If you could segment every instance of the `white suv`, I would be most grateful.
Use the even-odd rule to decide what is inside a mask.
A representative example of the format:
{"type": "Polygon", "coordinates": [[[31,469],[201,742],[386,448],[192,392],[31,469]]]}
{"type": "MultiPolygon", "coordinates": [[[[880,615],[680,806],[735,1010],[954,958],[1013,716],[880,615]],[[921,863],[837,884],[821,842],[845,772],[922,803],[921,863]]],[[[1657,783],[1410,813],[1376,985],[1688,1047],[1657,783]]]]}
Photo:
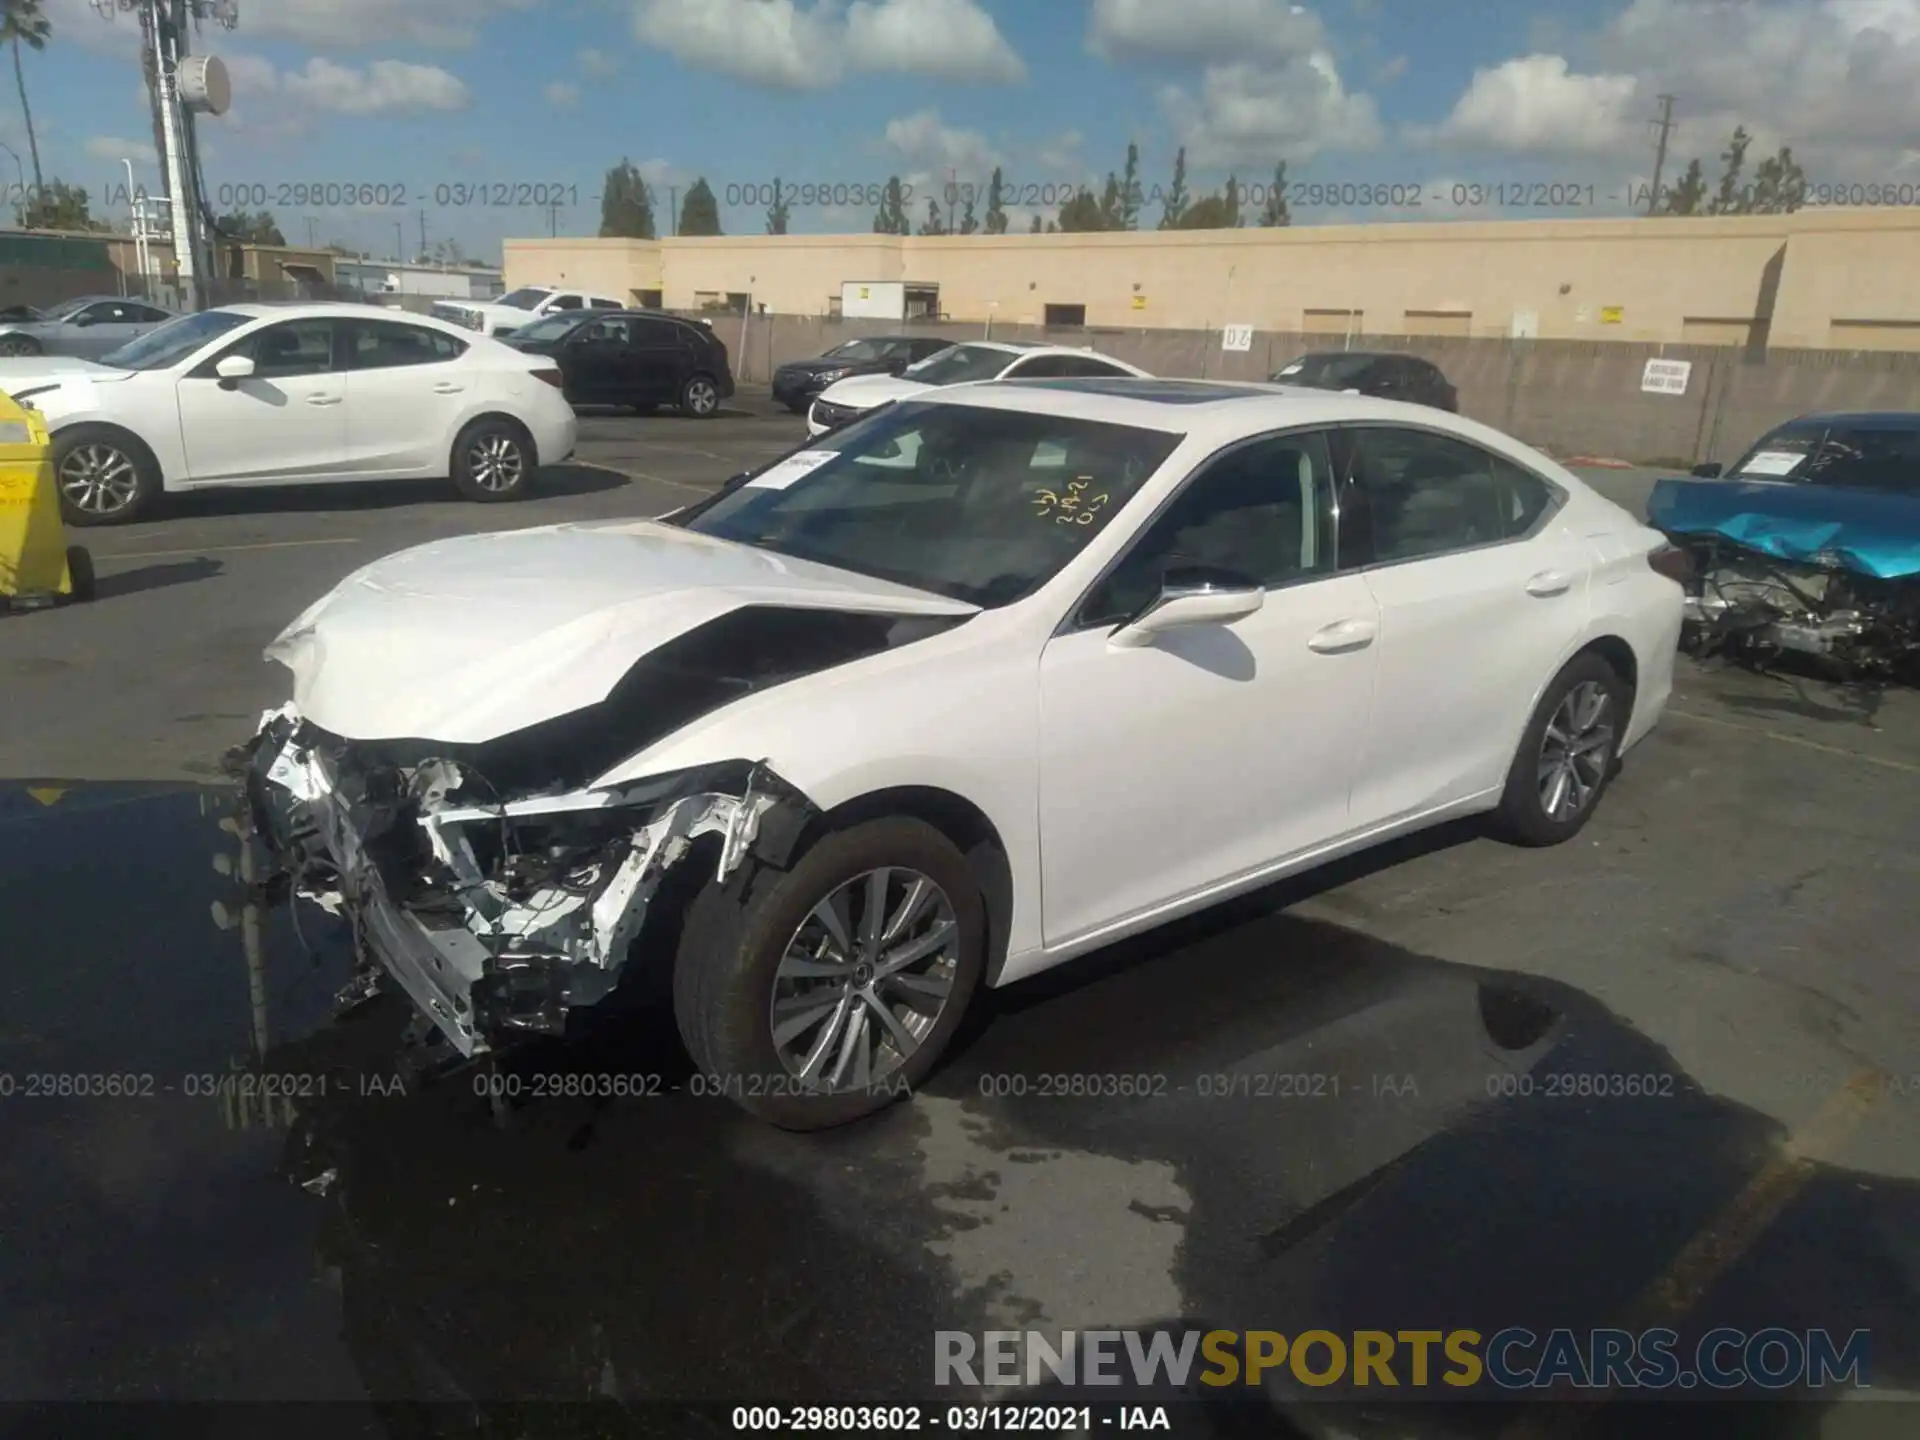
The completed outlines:
{"type": "Polygon", "coordinates": [[[535,320],[551,314],[593,309],[618,310],[628,308],[627,303],[608,296],[544,286],[527,286],[514,290],[493,301],[468,303],[448,301],[434,303],[432,313],[438,318],[496,337],[507,335],[535,320]]]}

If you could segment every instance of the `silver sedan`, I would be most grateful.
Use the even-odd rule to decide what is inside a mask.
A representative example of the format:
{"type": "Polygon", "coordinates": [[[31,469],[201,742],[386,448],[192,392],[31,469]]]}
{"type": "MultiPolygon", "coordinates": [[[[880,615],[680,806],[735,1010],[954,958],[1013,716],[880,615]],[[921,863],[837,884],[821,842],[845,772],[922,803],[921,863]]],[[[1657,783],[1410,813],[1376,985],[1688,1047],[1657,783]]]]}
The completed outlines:
{"type": "Polygon", "coordinates": [[[176,316],[173,312],[135,297],[83,296],[54,305],[35,320],[0,324],[0,356],[60,355],[96,359],[176,316]]]}

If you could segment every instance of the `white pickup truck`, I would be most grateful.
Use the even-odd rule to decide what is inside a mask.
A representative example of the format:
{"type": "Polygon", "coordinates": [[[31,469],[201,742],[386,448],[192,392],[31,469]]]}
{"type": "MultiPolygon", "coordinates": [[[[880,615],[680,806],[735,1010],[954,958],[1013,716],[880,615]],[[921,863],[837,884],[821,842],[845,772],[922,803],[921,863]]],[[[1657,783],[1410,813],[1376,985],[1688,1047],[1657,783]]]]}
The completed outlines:
{"type": "Polygon", "coordinates": [[[510,334],[515,330],[549,314],[580,310],[629,308],[626,302],[607,296],[546,286],[526,286],[512,291],[492,301],[438,301],[432,307],[431,314],[443,320],[496,337],[510,334]]]}

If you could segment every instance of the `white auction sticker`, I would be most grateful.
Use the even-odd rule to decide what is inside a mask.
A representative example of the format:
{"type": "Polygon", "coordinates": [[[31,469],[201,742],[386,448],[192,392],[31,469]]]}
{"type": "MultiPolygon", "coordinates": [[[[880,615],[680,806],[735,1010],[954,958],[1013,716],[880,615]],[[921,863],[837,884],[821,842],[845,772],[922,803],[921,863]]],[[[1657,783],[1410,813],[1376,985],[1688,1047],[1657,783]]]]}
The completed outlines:
{"type": "Polygon", "coordinates": [[[1757,453],[1741,468],[1740,473],[1768,476],[1780,476],[1789,474],[1806,460],[1806,454],[1790,452],[1766,451],[1757,453]]]}
{"type": "Polygon", "coordinates": [[[795,453],[747,483],[750,488],[785,489],[817,468],[838,457],[839,451],[812,450],[795,453]]]}

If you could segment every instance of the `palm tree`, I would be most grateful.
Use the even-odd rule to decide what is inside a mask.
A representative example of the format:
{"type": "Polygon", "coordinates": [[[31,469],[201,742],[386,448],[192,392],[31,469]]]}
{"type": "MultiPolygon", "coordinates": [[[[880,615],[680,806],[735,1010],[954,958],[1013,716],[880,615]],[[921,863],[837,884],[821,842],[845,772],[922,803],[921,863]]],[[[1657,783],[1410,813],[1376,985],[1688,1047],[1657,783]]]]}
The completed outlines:
{"type": "Polygon", "coordinates": [[[35,197],[44,192],[42,170],[21,61],[21,45],[23,41],[35,51],[43,51],[51,35],[51,25],[42,11],[42,0],[0,0],[0,43],[10,43],[35,177],[35,197]]]}

